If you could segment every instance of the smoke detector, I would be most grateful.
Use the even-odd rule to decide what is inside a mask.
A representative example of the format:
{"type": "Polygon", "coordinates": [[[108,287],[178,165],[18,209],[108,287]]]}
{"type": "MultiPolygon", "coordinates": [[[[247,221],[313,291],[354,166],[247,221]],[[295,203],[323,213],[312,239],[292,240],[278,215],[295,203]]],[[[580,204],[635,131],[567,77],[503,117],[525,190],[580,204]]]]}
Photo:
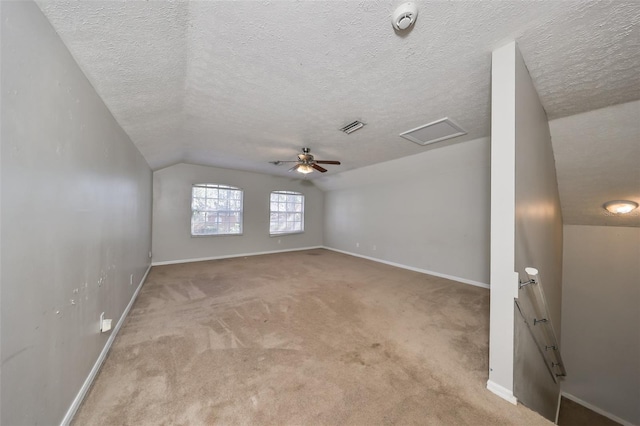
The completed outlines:
{"type": "Polygon", "coordinates": [[[411,2],[407,2],[399,6],[394,12],[392,16],[392,24],[394,28],[398,31],[403,31],[407,29],[414,24],[417,17],[418,11],[416,4],[411,2]]]}

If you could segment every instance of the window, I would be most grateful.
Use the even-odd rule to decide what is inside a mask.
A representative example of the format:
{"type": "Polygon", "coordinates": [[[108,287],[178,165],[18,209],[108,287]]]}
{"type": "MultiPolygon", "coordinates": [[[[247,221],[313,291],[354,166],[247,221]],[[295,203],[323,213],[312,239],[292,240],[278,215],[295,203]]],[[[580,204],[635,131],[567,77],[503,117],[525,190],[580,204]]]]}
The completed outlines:
{"type": "Polygon", "coordinates": [[[210,235],[238,235],[242,234],[243,215],[243,192],[241,189],[229,186],[213,184],[197,184],[192,186],[192,204],[191,235],[195,236],[210,235]]]}
{"type": "Polygon", "coordinates": [[[304,195],[298,192],[284,191],[272,191],[270,197],[270,235],[276,235],[292,233],[300,233],[304,231],[304,195]]]}

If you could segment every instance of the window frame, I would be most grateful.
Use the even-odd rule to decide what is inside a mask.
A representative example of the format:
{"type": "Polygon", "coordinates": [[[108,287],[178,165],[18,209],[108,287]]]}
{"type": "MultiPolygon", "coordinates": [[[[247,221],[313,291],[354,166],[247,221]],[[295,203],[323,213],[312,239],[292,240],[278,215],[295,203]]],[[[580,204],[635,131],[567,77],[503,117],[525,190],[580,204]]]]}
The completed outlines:
{"type": "Polygon", "coordinates": [[[304,194],[300,192],[285,190],[274,190],[270,192],[269,199],[269,237],[278,237],[286,235],[301,234],[305,232],[305,204],[306,198],[304,194]],[[274,223],[284,223],[286,227],[286,223],[300,223],[300,229],[292,231],[280,231],[272,232],[272,215],[275,214],[284,214],[291,213],[293,214],[300,213],[300,221],[286,221],[282,222],[278,220],[274,223]],[[281,210],[279,209],[274,211],[272,207],[274,203],[281,204],[281,203],[288,204],[300,204],[301,208],[299,212],[293,211],[281,210]],[[288,201],[290,200],[280,201],[273,201],[272,199],[273,195],[280,195],[301,197],[301,203],[295,203],[288,201]]]}
{"type": "MultiPolygon", "coordinates": [[[[208,183],[198,183],[191,186],[190,208],[191,212],[190,227],[190,236],[196,238],[205,237],[228,236],[242,236],[244,231],[244,189],[226,184],[208,183]],[[216,222],[221,223],[221,212],[226,213],[227,217],[233,217],[235,213],[239,215],[237,222],[232,224],[227,221],[227,231],[212,233],[198,233],[194,234],[194,220],[196,213],[212,213],[216,215],[216,222]],[[206,205],[208,200],[220,200],[220,197],[208,197],[208,190],[219,190],[231,191],[239,193],[239,209],[232,209],[229,205],[229,201],[238,201],[238,199],[230,198],[224,198],[227,203],[227,209],[198,209],[194,208],[194,201],[196,198],[203,199],[206,205]],[[196,188],[205,188],[205,197],[196,197],[195,192],[196,188]],[[239,225],[239,232],[232,232],[229,228],[235,224],[239,225]]],[[[207,220],[200,222],[206,226],[207,220]]]]}

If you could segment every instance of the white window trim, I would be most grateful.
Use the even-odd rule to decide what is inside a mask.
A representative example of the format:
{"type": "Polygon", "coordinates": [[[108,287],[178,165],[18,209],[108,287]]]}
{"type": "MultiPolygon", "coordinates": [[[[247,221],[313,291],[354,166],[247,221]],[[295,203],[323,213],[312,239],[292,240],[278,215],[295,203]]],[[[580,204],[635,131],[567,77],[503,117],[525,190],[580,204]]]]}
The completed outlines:
{"type": "MultiPolygon", "coordinates": [[[[275,194],[294,195],[303,197],[302,198],[301,222],[302,230],[289,231],[277,232],[275,233],[271,232],[271,220],[269,220],[269,237],[279,237],[288,235],[303,234],[305,231],[305,211],[306,197],[304,193],[295,191],[281,190],[272,190],[269,195],[269,216],[274,212],[271,209],[271,196],[275,194]]],[[[280,213],[278,210],[276,213],[280,213]]]]}
{"type": "MultiPolygon", "coordinates": [[[[244,232],[244,189],[230,185],[213,183],[199,183],[191,185],[190,208],[191,217],[189,226],[190,228],[190,235],[192,238],[213,237],[229,237],[242,236],[244,232]],[[193,214],[196,210],[193,209],[193,189],[197,187],[213,188],[239,191],[241,195],[240,199],[241,203],[241,210],[239,211],[241,215],[240,224],[240,233],[226,233],[204,234],[193,234],[193,214]]],[[[237,212],[234,210],[228,210],[231,212],[237,212]]]]}

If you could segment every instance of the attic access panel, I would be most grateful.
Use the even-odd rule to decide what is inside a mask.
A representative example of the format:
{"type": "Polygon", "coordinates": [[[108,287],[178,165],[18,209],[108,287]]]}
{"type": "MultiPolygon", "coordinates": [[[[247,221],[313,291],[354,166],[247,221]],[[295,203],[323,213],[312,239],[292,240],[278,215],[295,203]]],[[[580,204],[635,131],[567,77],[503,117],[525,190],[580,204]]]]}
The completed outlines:
{"type": "Polygon", "coordinates": [[[467,132],[465,131],[451,120],[446,117],[444,118],[404,132],[400,134],[400,136],[422,146],[438,142],[466,134],[467,132]]]}

